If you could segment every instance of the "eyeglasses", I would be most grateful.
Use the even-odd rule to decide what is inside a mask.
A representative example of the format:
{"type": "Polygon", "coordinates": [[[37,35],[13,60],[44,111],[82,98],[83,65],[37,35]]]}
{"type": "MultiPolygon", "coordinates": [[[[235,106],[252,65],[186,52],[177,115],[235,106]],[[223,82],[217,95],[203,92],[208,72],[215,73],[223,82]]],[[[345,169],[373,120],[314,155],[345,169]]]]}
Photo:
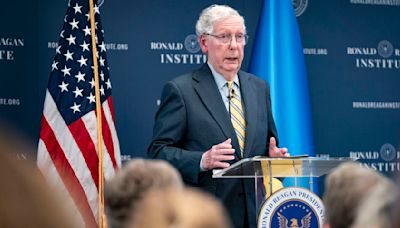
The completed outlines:
{"type": "Polygon", "coordinates": [[[237,43],[246,45],[249,37],[247,34],[234,34],[236,35],[229,34],[213,35],[215,34],[204,33],[204,35],[206,35],[211,36],[216,38],[221,42],[224,44],[230,44],[232,40],[233,35],[234,36],[237,43]]]}

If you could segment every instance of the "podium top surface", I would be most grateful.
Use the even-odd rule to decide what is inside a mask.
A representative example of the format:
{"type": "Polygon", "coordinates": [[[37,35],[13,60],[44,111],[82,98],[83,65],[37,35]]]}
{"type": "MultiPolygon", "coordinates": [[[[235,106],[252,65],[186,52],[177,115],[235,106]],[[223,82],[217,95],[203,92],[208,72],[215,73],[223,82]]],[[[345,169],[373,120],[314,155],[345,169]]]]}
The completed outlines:
{"type": "Polygon", "coordinates": [[[352,162],[358,159],[353,158],[329,158],[307,157],[295,157],[281,158],[257,157],[243,159],[227,168],[213,171],[213,178],[252,178],[264,176],[281,177],[319,177],[330,172],[330,170],[345,162],[352,162]]]}

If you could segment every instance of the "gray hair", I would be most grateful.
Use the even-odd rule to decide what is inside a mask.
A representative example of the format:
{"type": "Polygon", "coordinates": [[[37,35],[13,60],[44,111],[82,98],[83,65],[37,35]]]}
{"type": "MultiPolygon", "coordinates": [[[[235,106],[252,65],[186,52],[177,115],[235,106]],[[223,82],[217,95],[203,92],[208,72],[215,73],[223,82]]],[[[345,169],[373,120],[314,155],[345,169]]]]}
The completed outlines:
{"type": "Polygon", "coordinates": [[[212,34],[213,32],[214,23],[232,16],[236,16],[240,17],[243,23],[244,33],[246,33],[246,27],[244,22],[244,18],[238,13],[238,11],[226,5],[218,5],[214,4],[204,9],[200,15],[200,16],[196,24],[196,33],[199,37],[202,34],[207,33],[212,34]]]}

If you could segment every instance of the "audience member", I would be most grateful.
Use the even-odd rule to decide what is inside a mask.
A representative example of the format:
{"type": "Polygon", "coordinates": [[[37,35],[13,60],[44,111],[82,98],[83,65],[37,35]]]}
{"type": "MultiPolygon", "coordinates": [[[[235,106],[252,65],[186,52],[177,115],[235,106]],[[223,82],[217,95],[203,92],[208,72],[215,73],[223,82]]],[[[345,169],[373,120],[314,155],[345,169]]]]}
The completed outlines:
{"type": "Polygon", "coordinates": [[[60,227],[62,228],[79,227],[69,209],[65,205],[63,198],[58,195],[54,190],[50,190],[46,182],[33,162],[34,161],[23,160],[23,158],[32,157],[34,149],[21,140],[19,135],[15,134],[12,130],[6,129],[3,124],[0,133],[0,181],[1,185],[0,192],[0,227],[15,228],[20,227],[47,228],[60,227]]]}
{"type": "Polygon", "coordinates": [[[137,203],[141,201],[150,190],[155,189],[166,190],[170,188],[179,190],[184,187],[179,173],[170,165],[167,162],[159,160],[153,160],[135,159],[128,162],[105,186],[105,209],[108,223],[111,228],[124,227],[132,210],[135,210],[137,203]]]}
{"type": "Polygon", "coordinates": [[[169,228],[173,227],[178,228],[226,228],[230,227],[227,215],[222,204],[209,194],[195,189],[187,188],[180,192],[174,191],[154,191],[145,198],[138,206],[138,210],[133,211],[132,219],[127,227],[134,228],[169,228]]]}
{"type": "Polygon", "coordinates": [[[325,207],[325,227],[340,228],[350,227],[354,222],[358,207],[365,198],[365,197],[370,195],[370,190],[379,185],[387,184],[391,181],[374,170],[363,167],[358,163],[345,163],[336,168],[333,172],[328,175],[325,184],[325,193],[323,199],[325,207]]]}
{"type": "Polygon", "coordinates": [[[400,174],[398,171],[397,175],[396,188],[396,197],[392,206],[390,210],[390,216],[391,222],[393,225],[393,227],[400,227],[400,188],[400,174]]]}
{"type": "Polygon", "coordinates": [[[390,212],[396,202],[397,192],[395,185],[391,182],[384,182],[386,183],[381,183],[371,190],[368,195],[360,205],[355,220],[353,228],[366,228],[364,227],[373,228],[398,228],[391,222],[390,212]]]}

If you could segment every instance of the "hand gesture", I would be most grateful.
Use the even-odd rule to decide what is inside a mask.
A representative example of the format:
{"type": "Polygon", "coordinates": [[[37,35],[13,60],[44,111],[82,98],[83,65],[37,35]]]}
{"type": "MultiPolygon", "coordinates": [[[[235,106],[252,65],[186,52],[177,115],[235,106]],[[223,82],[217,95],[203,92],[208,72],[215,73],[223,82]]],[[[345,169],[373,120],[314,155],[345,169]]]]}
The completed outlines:
{"type": "Polygon", "coordinates": [[[226,161],[233,160],[234,158],[235,149],[233,149],[231,144],[231,140],[230,138],[220,144],[214,145],[207,151],[202,155],[201,165],[202,169],[207,170],[213,169],[216,168],[226,168],[230,166],[231,165],[227,162],[223,162],[226,161]]]}
{"type": "Polygon", "coordinates": [[[272,157],[290,157],[290,155],[287,148],[278,148],[276,145],[276,139],[273,137],[270,138],[269,147],[269,156],[272,157]]]}

